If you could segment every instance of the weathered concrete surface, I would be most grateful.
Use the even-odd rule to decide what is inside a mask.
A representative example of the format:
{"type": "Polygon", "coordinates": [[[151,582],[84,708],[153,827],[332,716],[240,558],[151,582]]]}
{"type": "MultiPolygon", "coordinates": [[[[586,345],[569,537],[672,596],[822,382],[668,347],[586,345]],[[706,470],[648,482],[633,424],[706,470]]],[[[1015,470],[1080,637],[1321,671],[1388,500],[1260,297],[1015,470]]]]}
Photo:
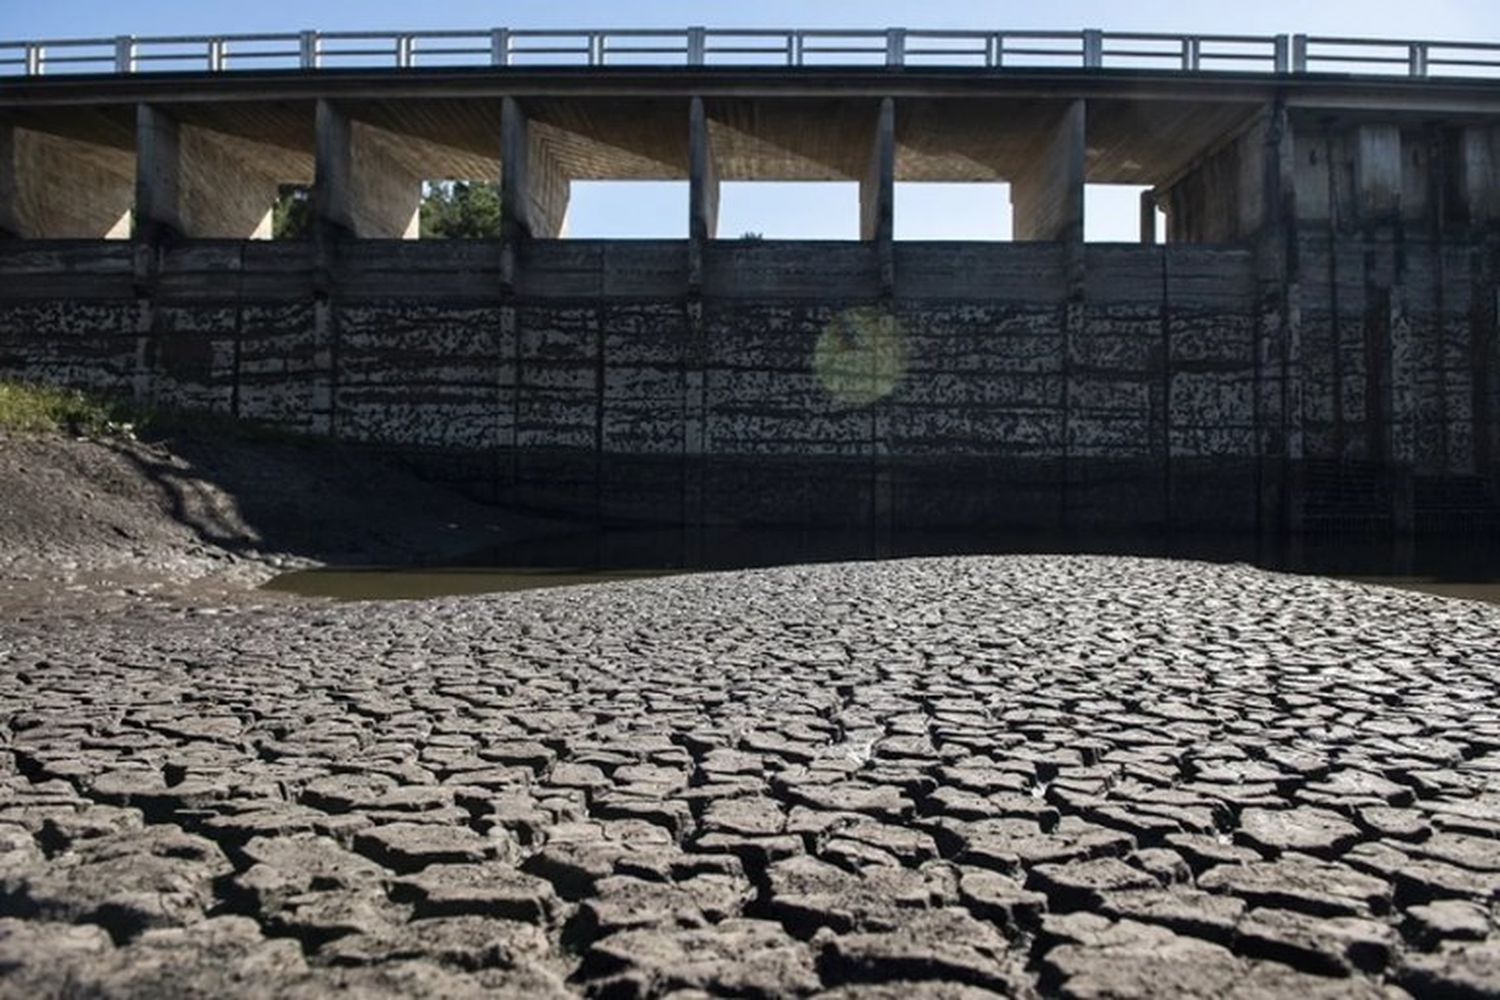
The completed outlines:
{"type": "Polygon", "coordinates": [[[1497,491],[1500,377],[1493,292],[1497,258],[1485,244],[1307,234],[1298,239],[1299,283],[1266,282],[1254,247],[733,241],[529,241],[513,249],[503,241],[348,241],[327,259],[307,243],[197,242],[138,255],[128,246],[17,241],[0,247],[0,374],[134,395],[165,406],[204,409],[414,455],[477,496],[590,515],[687,523],[887,524],[895,528],[1133,524],[1238,530],[1286,526],[1299,511],[1358,517],[1377,525],[1445,517],[1463,531],[1478,528],[1497,491]],[[1293,484],[1317,463],[1361,470],[1359,481],[1293,484]],[[1415,489],[1414,475],[1443,487],[1415,489]]]}
{"type": "Polygon", "coordinates": [[[1042,131],[1039,141],[1041,153],[1011,180],[1014,235],[1017,240],[1082,242],[1084,229],[1084,185],[1086,173],[1086,101],[1076,100],[1065,106],[1042,131]]]}
{"type": "Polygon", "coordinates": [[[131,150],[15,126],[7,122],[0,122],[0,236],[122,239],[130,237],[134,193],[135,155],[131,150]]]}
{"type": "Polygon", "coordinates": [[[136,111],[136,212],[139,236],[148,240],[194,238],[271,239],[274,206],[281,184],[310,184],[315,174],[312,159],[281,147],[180,122],[168,110],[144,104],[136,111]]]}
{"type": "Polygon", "coordinates": [[[420,167],[410,161],[411,145],[387,130],[350,116],[344,108],[325,99],[317,103],[316,134],[317,151],[314,208],[319,224],[335,236],[414,239],[419,235],[419,219],[423,174],[420,167]]]}
{"type": "Polygon", "coordinates": [[[554,238],[560,235],[564,225],[570,196],[570,181],[560,167],[555,149],[544,130],[534,129],[519,103],[512,97],[502,101],[500,123],[501,137],[502,226],[508,240],[527,237],[554,238]]]}
{"type": "Polygon", "coordinates": [[[183,613],[154,609],[67,623],[48,617],[0,626],[0,991],[16,995],[150,992],[302,996],[344,988],[415,995],[661,995],[678,989],[760,996],[1016,995],[1389,997],[1500,990],[1500,665],[1497,608],[1231,567],[1132,559],[1009,557],[797,568],[406,605],[183,613]]]}

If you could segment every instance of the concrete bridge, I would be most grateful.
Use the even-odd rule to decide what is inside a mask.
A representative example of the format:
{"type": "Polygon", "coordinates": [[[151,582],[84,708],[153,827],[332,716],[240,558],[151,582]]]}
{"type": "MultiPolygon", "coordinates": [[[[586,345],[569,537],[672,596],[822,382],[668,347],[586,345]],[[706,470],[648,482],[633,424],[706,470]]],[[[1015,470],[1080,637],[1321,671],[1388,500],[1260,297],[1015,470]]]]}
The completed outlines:
{"type": "Polygon", "coordinates": [[[1,44],[0,125],[0,297],[0,373],[82,384],[396,449],[488,498],[621,519],[868,524],[873,532],[947,526],[1108,524],[1276,530],[1335,525],[1476,528],[1491,512],[1500,480],[1496,292],[1500,175],[1500,48],[1472,43],[1061,33],[687,32],[465,33],[1,44]],[[843,180],[860,184],[860,242],[717,240],[718,187],[731,180],[843,180]],[[573,180],[686,179],[689,238],[673,241],[558,240],[573,180]],[[1010,183],[1015,243],[906,242],[893,239],[898,181],[1000,181],[1010,183]],[[414,242],[423,180],[498,179],[504,193],[501,239],[414,242]],[[1084,189],[1093,183],[1145,186],[1140,244],[1084,243],[1084,189]],[[311,185],[316,226],[309,241],[270,241],[270,207],[286,184],[311,185]]]}

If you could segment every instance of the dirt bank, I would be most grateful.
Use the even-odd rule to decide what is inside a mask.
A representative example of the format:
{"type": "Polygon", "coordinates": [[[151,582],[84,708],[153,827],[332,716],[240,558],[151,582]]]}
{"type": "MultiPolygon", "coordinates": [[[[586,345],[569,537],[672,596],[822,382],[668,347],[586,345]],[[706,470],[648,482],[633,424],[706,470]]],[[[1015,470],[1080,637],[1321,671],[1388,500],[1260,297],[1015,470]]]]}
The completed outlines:
{"type": "Polygon", "coordinates": [[[214,602],[240,597],[283,570],[324,564],[407,565],[448,558],[551,529],[550,523],[473,503],[450,491],[422,481],[394,463],[331,444],[233,439],[222,435],[181,433],[152,442],[123,437],[77,439],[56,433],[0,433],[0,609],[76,603],[81,595],[127,601],[153,596],[214,602]]]}

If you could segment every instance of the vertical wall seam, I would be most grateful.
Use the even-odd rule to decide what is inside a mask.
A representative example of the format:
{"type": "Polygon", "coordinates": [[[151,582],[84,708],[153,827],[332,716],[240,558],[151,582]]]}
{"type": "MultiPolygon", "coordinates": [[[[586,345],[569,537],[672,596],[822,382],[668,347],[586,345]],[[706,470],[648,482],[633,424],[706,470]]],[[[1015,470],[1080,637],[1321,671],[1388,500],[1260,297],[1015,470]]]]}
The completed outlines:
{"type": "Polygon", "coordinates": [[[1160,273],[1161,285],[1161,298],[1159,319],[1162,372],[1161,432],[1163,492],[1163,522],[1169,529],[1173,524],[1173,464],[1171,422],[1172,378],[1173,372],[1170,321],[1170,273],[1168,252],[1163,246],[1159,249],[1161,261],[1160,273]]]}
{"type": "Polygon", "coordinates": [[[1334,459],[1341,467],[1344,463],[1346,448],[1344,420],[1344,385],[1342,327],[1338,289],[1338,266],[1337,262],[1339,226],[1340,222],[1338,172],[1340,157],[1347,154],[1346,143],[1339,143],[1340,156],[1335,156],[1335,135],[1330,128],[1326,133],[1327,145],[1326,163],[1329,183],[1329,212],[1327,254],[1327,278],[1329,289],[1328,310],[1332,355],[1331,360],[1333,443],[1334,459]]]}

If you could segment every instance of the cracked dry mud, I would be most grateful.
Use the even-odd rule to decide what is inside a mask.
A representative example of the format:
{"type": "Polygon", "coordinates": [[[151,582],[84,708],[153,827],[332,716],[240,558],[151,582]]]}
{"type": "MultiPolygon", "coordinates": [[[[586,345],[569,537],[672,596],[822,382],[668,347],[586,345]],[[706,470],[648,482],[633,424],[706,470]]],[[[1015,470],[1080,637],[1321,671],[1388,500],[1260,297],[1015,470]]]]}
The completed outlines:
{"type": "Polygon", "coordinates": [[[0,991],[12,995],[206,996],[477,995],[960,997],[996,994],[1094,996],[1481,996],[1500,992],[1500,608],[1237,568],[1127,558],[1000,557],[795,568],[399,605],[246,608],[214,614],[154,607],[82,621],[1,625],[0,991]]]}

